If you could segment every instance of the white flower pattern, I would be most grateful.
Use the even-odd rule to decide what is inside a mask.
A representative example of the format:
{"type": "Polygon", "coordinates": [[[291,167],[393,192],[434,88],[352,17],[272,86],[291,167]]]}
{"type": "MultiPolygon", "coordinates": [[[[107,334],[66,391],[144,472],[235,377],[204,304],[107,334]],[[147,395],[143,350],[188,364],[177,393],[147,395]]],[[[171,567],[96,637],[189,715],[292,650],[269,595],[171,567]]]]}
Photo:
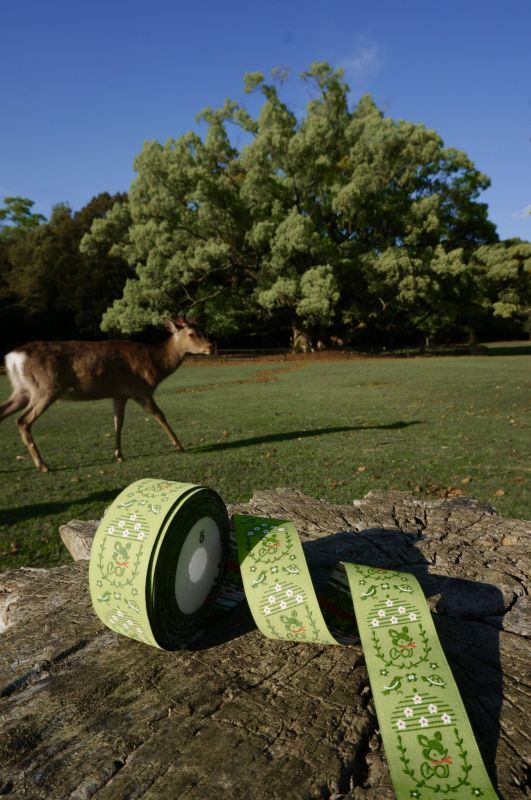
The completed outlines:
{"type": "MultiPolygon", "coordinates": [[[[425,728],[439,724],[449,725],[453,722],[450,713],[440,713],[438,704],[427,701],[433,699],[425,696],[429,690],[418,685],[418,689],[423,690],[424,698],[418,693],[412,695],[407,692],[408,698],[404,700],[410,704],[402,709],[402,717],[394,722],[397,730],[402,731],[406,730],[414,732],[418,727],[425,728]]],[[[422,615],[417,608],[415,612],[415,601],[403,597],[391,599],[388,594],[383,597],[377,593],[375,598],[380,608],[373,608],[372,613],[366,620],[366,624],[370,624],[373,628],[378,628],[381,624],[385,629],[388,624],[393,626],[398,625],[401,616],[403,623],[419,621],[419,614],[422,623],[422,615]],[[395,602],[408,602],[407,608],[403,605],[396,606],[395,602]],[[386,617],[388,608],[390,616],[386,617]]],[[[288,554],[284,555],[284,563],[290,563],[289,570],[282,566],[283,561],[279,562],[283,575],[279,574],[279,567],[267,565],[266,568],[273,577],[269,580],[285,580],[272,585],[266,586],[272,594],[265,598],[269,603],[263,607],[263,613],[267,616],[276,613],[278,609],[285,610],[296,603],[301,604],[305,602],[305,597],[302,593],[294,594],[300,588],[296,586],[292,589],[287,588],[290,578],[284,579],[283,574],[292,570],[291,563],[296,557],[291,555],[288,562],[288,554]]],[[[147,527],[145,533],[142,529],[143,523],[139,521],[137,513],[133,513],[107,527],[107,533],[139,540],[144,540],[151,530],[147,527]]],[[[139,625],[129,618],[130,610],[124,617],[124,612],[116,608],[113,615],[108,618],[109,622],[129,634],[136,632],[139,636],[150,638],[139,625]]],[[[282,532],[286,529],[271,527],[264,523],[253,531],[247,531],[247,535],[255,535],[258,540],[276,531],[282,532]]],[[[407,682],[417,681],[417,674],[410,673],[400,676],[407,682]]],[[[372,634],[376,638],[385,636],[385,630],[372,634]]],[[[426,681],[422,674],[422,668],[419,668],[418,680],[426,681]]],[[[380,584],[381,589],[390,589],[390,584],[380,584]]],[[[403,665],[410,668],[415,665],[412,661],[403,665]]],[[[439,666],[435,663],[430,663],[430,668],[435,669],[439,666]]],[[[131,591],[133,595],[139,594],[136,589],[132,587],[131,591]]],[[[388,670],[380,670],[380,675],[386,675],[388,670]]],[[[256,572],[257,566],[249,567],[251,571],[256,572]]],[[[132,546],[128,543],[122,545],[123,548],[132,546]]],[[[361,579],[360,585],[367,582],[361,579]]],[[[380,642],[384,642],[384,638],[380,638],[380,642]]],[[[97,585],[102,585],[100,580],[97,585]]]]}

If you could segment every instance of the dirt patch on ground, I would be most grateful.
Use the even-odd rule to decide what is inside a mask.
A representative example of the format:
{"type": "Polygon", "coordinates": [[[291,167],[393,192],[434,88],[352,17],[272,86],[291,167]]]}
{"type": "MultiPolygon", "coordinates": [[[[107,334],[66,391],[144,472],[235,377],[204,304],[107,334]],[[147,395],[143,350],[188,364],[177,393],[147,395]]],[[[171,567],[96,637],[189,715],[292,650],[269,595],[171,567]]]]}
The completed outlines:
{"type": "Polygon", "coordinates": [[[235,356],[231,355],[187,357],[187,364],[203,366],[207,364],[211,366],[244,365],[287,363],[299,363],[303,365],[323,361],[366,360],[380,358],[387,358],[391,356],[384,354],[367,354],[344,351],[324,351],[311,353],[263,354],[244,356],[235,356]]]}
{"type": "Polygon", "coordinates": [[[223,386],[233,384],[251,384],[277,382],[277,376],[303,368],[308,365],[303,363],[297,362],[288,367],[280,369],[274,369],[258,370],[254,376],[244,379],[238,379],[222,383],[212,383],[194,387],[185,387],[177,389],[175,393],[193,393],[206,391],[223,386]]]}

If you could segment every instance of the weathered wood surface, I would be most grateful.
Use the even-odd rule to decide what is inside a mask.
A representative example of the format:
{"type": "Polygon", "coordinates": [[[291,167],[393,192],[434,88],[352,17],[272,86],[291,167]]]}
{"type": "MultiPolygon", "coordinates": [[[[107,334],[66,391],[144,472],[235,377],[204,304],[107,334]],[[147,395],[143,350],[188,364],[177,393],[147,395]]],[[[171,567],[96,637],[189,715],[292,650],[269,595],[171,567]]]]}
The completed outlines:
{"type": "Polygon", "coordinates": [[[86,560],[90,559],[91,547],[99,522],[95,520],[82,521],[78,520],[72,520],[68,524],[60,526],[59,530],[61,538],[67,549],[75,560],[86,560]]]}
{"type": "MultiPolygon", "coordinates": [[[[0,575],[0,617],[7,628],[0,638],[0,793],[10,798],[119,800],[127,798],[245,799],[348,798],[355,800],[390,800],[394,798],[380,741],[361,647],[338,648],[270,641],[257,632],[244,605],[227,615],[221,627],[206,634],[191,650],[167,654],[107,631],[91,610],[87,582],[87,560],[48,570],[20,570],[0,575]]],[[[529,797],[527,786],[529,706],[526,699],[529,658],[527,621],[530,523],[502,519],[487,505],[461,498],[426,503],[404,493],[374,493],[350,506],[331,506],[289,490],[258,492],[249,503],[232,510],[292,519],[297,525],[318,581],[338,559],[410,570],[418,576],[435,614],[437,628],[460,689],[487,766],[504,800],[529,797]]],[[[77,524],[77,533],[90,542],[91,528],[77,524]]]]}

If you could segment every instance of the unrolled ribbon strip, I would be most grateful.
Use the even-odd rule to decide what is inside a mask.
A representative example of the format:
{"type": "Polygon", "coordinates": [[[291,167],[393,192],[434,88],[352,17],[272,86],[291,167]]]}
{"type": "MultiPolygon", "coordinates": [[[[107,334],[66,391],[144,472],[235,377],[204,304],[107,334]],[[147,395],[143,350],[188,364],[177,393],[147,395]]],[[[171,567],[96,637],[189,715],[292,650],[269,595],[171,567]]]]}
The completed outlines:
{"type": "Polygon", "coordinates": [[[216,492],[200,486],[145,478],[128,486],[106,511],[93,541],[89,571],[90,592],[96,613],[110,629],[150,645],[171,650],[186,646],[201,634],[204,623],[213,610],[226,610],[237,605],[245,595],[257,627],[269,638],[309,643],[350,644],[361,639],[383,743],[397,800],[438,800],[442,797],[497,799],[477,746],[467,715],[435,630],[424,596],[413,574],[343,562],[334,571],[319,605],[296,528],[288,521],[235,514],[232,535],[225,505],[216,492]]]}

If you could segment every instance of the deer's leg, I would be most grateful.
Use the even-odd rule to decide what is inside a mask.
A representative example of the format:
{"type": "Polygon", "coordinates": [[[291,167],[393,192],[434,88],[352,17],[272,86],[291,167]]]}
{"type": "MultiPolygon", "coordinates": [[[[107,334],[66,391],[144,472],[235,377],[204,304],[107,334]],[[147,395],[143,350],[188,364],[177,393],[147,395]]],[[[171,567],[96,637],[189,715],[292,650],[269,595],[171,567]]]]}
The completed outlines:
{"type": "Polygon", "coordinates": [[[0,422],[17,411],[25,407],[29,401],[29,395],[23,392],[14,392],[8,400],[0,406],[0,422]]]}
{"type": "Polygon", "coordinates": [[[55,398],[45,398],[38,399],[32,406],[31,404],[18,419],[17,424],[21,437],[28,450],[35,465],[40,471],[45,472],[50,470],[43,460],[35,443],[31,434],[31,426],[36,420],[49,406],[55,398]]]}
{"type": "Polygon", "coordinates": [[[118,398],[113,398],[114,418],[115,436],[115,459],[118,463],[123,461],[123,457],[121,449],[121,432],[123,424],[125,407],[127,400],[127,398],[116,397],[118,398]]]}
{"type": "Polygon", "coordinates": [[[143,409],[154,416],[157,421],[166,432],[174,446],[184,452],[184,447],[171,428],[166,419],[164,414],[154,401],[152,397],[149,397],[144,399],[140,399],[139,402],[143,409]]]}

